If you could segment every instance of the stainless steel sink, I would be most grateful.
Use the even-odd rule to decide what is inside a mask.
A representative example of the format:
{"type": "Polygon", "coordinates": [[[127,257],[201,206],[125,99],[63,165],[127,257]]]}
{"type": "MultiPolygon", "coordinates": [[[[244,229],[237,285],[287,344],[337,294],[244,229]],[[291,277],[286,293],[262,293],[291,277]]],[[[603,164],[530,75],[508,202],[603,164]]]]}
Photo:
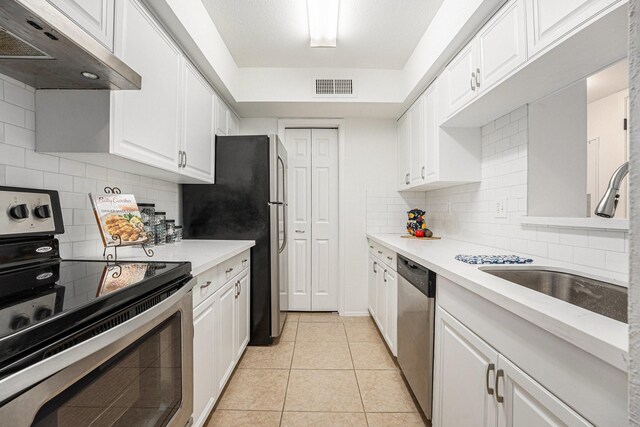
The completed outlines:
{"type": "Polygon", "coordinates": [[[545,294],[621,322],[627,323],[627,288],[610,283],[565,272],[547,267],[480,267],[483,271],[511,282],[545,294]]]}

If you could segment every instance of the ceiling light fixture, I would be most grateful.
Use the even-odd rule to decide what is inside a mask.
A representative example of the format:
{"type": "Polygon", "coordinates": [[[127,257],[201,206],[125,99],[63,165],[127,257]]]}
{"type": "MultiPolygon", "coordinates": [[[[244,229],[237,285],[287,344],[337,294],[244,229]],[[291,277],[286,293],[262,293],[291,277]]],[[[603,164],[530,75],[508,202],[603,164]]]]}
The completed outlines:
{"type": "Polygon", "coordinates": [[[336,47],[338,26],[339,0],[307,0],[310,38],[310,47],[336,47]]]}

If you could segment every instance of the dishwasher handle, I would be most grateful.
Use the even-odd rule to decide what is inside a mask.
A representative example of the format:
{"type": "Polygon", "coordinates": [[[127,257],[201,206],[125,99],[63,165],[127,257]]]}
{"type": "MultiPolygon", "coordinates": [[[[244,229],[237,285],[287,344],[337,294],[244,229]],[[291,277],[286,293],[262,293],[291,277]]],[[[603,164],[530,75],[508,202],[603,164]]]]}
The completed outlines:
{"type": "Polygon", "coordinates": [[[401,255],[398,255],[397,260],[397,268],[398,274],[422,293],[429,298],[435,298],[436,292],[436,273],[408,259],[401,255]]]}

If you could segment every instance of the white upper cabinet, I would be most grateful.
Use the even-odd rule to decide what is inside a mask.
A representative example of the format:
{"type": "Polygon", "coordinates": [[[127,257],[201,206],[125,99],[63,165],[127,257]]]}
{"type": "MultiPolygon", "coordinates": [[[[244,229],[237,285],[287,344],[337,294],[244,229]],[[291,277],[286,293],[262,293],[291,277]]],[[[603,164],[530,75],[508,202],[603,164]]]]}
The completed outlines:
{"type": "Polygon", "coordinates": [[[526,0],[527,10],[528,43],[529,55],[533,56],[583,23],[617,1],[618,0],[526,0]]]}
{"type": "Polygon", "coordinates": [[[191,64],[185,62],[183,118],[181,153],[182,158],[181,167],[184,174],[207,181],[214,182],[214,92],[194,68],[191,64]]]}
{"type": "Polygon", "coordinates": [[[115,0],[46,0],[55,6],[89,34],[113,52],[114,16],[115,11],[114,6],[115,0]]]}
{"type": "Polygon", "coordinates": [[[228,116],[228,135],[238,135],[239,133],[239,118],[230,110],[229,109],[228,116]]]}
{"type": "Polygon", "coordinates": [[[142,76],[142,88],[138,91],[114,91],[115,108],[113,150],[117,154],[130,159],[140,161],[168,170],[179,172],[179,156],[181,136],[179,128],[180,120],[179,108],[182,66],[183,59],[180,51],[137,0],[124,0],[124,4],[117,16],[117,25],[119,29],[116,39],[115,54],[142,76]]]}
{"type": "Polygon", "coordinates": [[[476,84],[480,94],[486,90],[525,62],[527,58],[525,10],[524,0],[515,0],[508,3],[481,29],[476,38],[477,55],[478,65],[476,69],[477,79],[476,84]]]}
{"type": "Polygon", "coordinates": [[[409,175],[410,186],[422,182],[425,176],[424,159],[424,136],[423,113],[423,99],[421,96],[413,105],[409,110],[410,122],[409,164],[410,166],[409,175]]]}
{"type": "Polygon", "coordinates": [[[468,103],[477,95],[476,54],[475,43],[472,41],[464,47],[462,51],[448,64],[443,73],[443,80],[444,94],[446,101],[446,114],[450,115],[468,103]]]}
{"type": "Polygon", "coordinates": [[[410,165],[409,161],[410,157],[410,142],[411,133],[410,122],[411,124],[410,114],[405,113],[405,115],[400,118],[398,122],[398,129],[397,136],[398,140],[397,161],[397,172],[399,189],[403,189],[409,186],[410,178],[410,165]]]}
{"type": "MultiPolygon", "coordinates": [[[[398,122],[398,167],[399,191],[408,190],[429,190],[479,181],[481,177],[481,137],[479,128],[442,129],[439,123],[443,89],[441,79],[437,79],[398,122]]],[[[448,83],[446,77],[444,85],[448,83]]]]}
{"type": "Polygon", "coordinates": [[[221,98],[217,96],[215,98],[215,118],[216,127],[215,134],[220,136],[224,136],[228,135],[228,126],[229,112],[230,112],[228,108],[221,98]]]}

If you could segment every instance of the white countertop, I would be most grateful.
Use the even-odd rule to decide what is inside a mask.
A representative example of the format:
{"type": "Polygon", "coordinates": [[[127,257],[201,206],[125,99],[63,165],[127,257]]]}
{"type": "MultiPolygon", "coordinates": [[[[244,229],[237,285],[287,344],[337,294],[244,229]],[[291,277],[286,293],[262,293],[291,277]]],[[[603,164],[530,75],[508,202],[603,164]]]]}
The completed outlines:
{"type": "MultiPolygon", "coordinates": [[[[147,257],[140,247],[126,247],[118,249],[118,259],[124,261],[164,261],[168,262],[185,261],[191,262],[192,268],[192,275],[196,276],[232,257],[256,245],[254,240],[184,240],[181,242],[168,245],[150,247],[155,252],[153,257],[147,257]]],[[[87,257],[93,259],[102,259],[94,257],[87,257]]]]}
{"type": "MultiPolygon", "coordinates": [[[[479,270],[478,265],[466,264],[453,258],[458,254],[480,255],[505,254],[523,255],[516,252],[484,246],[452,239],[430,240],[403,239],[398,234],[368,234],[369,238],[378,243],[445,277],[482,297],[546,330],[588,352],[623,371],[627,371],[628,345],[628,325],[502,279],[479,270]]],[[[527,265],[541,265],[559,267],[566,270],[566,266],[544,258],[533,257],[535,263],[527,265]]],[[[580,275],[597,278],[597,276],[582,273],[576,270],[580,275]]],[[[598,278],[607,281],[612,281],[605,278],[598,278]]]]}

